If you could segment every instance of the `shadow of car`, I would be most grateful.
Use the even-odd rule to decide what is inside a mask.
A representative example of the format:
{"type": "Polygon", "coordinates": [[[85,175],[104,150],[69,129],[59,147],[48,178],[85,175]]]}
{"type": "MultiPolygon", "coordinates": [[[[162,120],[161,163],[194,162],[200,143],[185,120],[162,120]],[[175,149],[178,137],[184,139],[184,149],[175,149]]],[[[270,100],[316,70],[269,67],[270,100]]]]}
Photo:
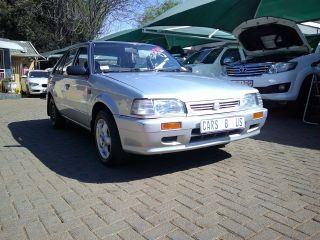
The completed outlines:
{"type": "Polygon", "coordinates": [[[32,153],[47,167],[56,173],[64,177],[75,179],[81,182],[92,183],[125,182],[163,175],[208,165],[232,157],[228,152],[212,147],[199,150],[169,154],[149,156],[141,156],[133,155],[128,163],[117,168],[106,168],[98,159],[94,143],[93,138],[89,132],[73,124],[69,124],[70,126],[62,131],[56,131],[50,127],[50,121],[46,119],[36,120],[13,122],[8,126],[14,138],[19,144],[4,146],[13,148],[20,147],[24,147],[32,153]]]}

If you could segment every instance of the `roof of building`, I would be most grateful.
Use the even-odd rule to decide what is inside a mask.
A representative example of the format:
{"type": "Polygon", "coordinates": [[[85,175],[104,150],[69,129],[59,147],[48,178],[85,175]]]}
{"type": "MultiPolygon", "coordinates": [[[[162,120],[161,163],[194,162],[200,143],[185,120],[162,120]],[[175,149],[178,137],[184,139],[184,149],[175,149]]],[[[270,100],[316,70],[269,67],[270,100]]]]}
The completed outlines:
{"type": "Polygon", "coordinates": [[[35,48],[32,44],[31,42],[27,41],[18,41],[7,39],[0,38],[1,42],[4,42],[13,43],[17,44],[23,48],[23,50],[22,51],[17,49],[11,49],[11,56],[31,57],[42,57],[35,48]]]}

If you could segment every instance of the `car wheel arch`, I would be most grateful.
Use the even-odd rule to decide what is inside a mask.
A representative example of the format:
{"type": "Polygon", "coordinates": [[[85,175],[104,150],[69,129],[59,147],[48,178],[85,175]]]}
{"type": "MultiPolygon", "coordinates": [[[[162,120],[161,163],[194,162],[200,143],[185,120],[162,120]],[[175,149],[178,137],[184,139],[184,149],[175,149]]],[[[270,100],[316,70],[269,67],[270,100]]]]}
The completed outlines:
{"type": "Polygon", "coordinates": [[[49,108],[50,100],[52,97],[51,93],[49,91],[47,94],[47,114],[49,117],[50,112],[49,114],[49,108]]]}
{"type": "Polygon", "coordinates": [[[110,113],[110,117],[111,115],[114,120],[113,114],[114,114],[111,110],[109,106],[103,102],[99,101],[95,103],[92,109],[91,117],[91,121],[90,125],[92,134],[94,130],[94,125],[97,114],[102,110],[108,111],[107,112],[109,115],[110,113]]]}

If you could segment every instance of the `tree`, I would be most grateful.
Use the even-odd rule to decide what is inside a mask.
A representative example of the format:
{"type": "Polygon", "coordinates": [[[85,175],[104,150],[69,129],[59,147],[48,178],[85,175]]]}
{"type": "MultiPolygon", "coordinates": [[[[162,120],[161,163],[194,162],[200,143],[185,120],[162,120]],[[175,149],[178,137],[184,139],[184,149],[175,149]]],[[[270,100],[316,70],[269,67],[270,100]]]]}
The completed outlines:
{"type": "Polygon", "coordinates": [[[158,16],[175,6],[181,3],[181,0],[166,0],[161,4],[157,3],[156,5],[152,6],[146,8],[144,12],[138,19],[138,21],[139,27],[143,27],[145,25],[149,22],[153,20],[158,16]]]}
{"type": "Polygon", "coordinates": [[[94,39],[100,32],[107,19],[110,15],[120,11],[123,12],[128,12],[143,0],[10,0],[6,1],[0,0],[0,37],[16,40],[24,40],[31,41],[40,52],[62,48],[80,42],[94,39]]]}

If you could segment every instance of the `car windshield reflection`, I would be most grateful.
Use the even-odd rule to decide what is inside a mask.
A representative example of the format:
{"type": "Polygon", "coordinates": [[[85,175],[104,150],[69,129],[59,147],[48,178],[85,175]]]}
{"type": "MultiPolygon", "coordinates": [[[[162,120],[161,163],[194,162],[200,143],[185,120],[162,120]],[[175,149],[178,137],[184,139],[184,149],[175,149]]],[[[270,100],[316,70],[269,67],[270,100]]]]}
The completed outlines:
{"type": "Polygon", "coordinates": [[[163,49],[157,46],[150,45],[144,44],[134,44],[102,43],[96,43],[94,49],[94,72],[97,73],[124,72],[138,72],[159,71],[178,72],[183,71],[187,71],[187,69],[183,67],[168,53],[163,49]]]}

